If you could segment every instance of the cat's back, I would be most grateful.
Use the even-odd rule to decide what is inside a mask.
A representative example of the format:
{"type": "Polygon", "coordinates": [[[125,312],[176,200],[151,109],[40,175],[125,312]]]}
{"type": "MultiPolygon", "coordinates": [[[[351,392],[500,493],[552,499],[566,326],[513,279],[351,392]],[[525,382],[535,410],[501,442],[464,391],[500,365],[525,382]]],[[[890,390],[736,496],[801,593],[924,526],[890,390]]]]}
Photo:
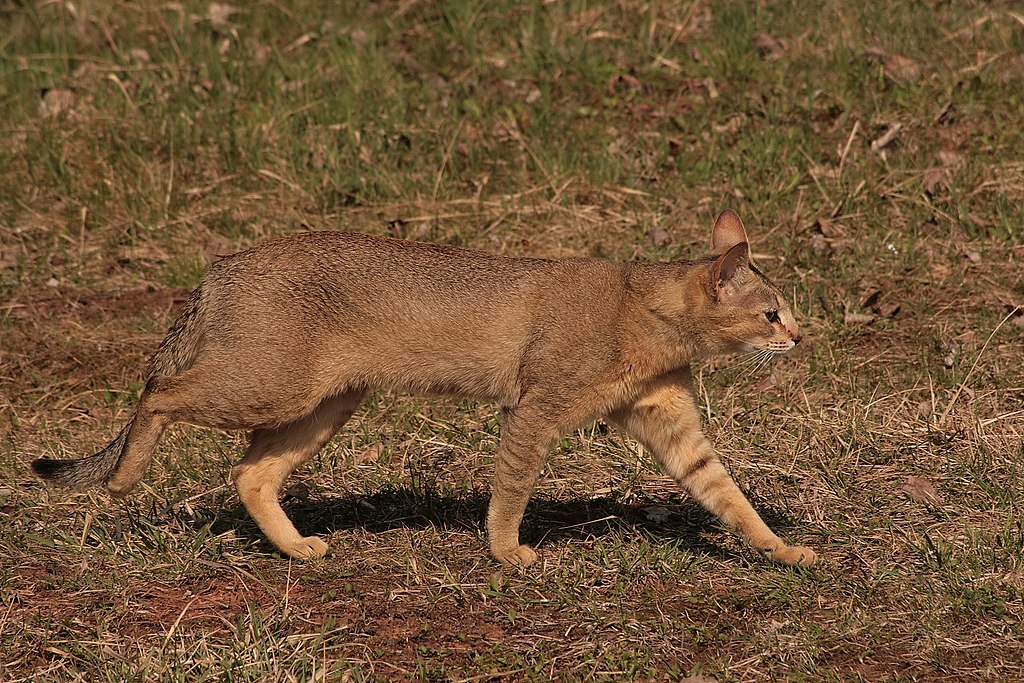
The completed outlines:
{"type": "Polygon", "coordinates": [[[218,261],[210,270],[205,281],[213,287],[225,287],[263,297],[323,297],[336,304],[342,301],[372,303],[375,307],[411,298],[435,303],[479,301],[488,302],[575,298],[579,290],[613,286],[622,265],[600,259],[580,258],[556,260],[503,256],[473,249],[357,233],[320,231],[296,233],[267,241],[218,261]]]}
{"type": "Polygon", "coordinates": [[[321,282],[327,277],[357,275],[362,278],[385,277],[393,281],[423,275],[433,278],[443,275],[447,281],[465,280],[478,284],[490,279],[505,279],[541,269],[553,262],[539,259],[505,257],[486,252],[447,245],[410,241],[369,234],[329,231],[295,233],[267,241],[228,257],[217,263],[210,274],[229,273],[236,277],[244,274],[273,279],[283,277],[293,282],[307,278],[321,282]]]}

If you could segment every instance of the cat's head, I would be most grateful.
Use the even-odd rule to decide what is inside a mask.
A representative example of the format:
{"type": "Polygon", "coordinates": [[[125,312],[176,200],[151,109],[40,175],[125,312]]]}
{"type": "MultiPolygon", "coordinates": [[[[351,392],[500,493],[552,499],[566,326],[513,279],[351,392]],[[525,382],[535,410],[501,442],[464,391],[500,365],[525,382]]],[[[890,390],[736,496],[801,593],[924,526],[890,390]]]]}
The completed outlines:
{"type": "Polygon", "coordinates": [[[751,261],[748,240],[743,224],[737,214],[729,209],[719,214],[712,231],[712,250],[707,262],[708,274],[706,285],[709,298],[707,315],[715,321],[712,333],[723,351],[757,351],[775,354],[788,352],[802,340],[797,323],[782,291],[771,282],[751,261]]]}

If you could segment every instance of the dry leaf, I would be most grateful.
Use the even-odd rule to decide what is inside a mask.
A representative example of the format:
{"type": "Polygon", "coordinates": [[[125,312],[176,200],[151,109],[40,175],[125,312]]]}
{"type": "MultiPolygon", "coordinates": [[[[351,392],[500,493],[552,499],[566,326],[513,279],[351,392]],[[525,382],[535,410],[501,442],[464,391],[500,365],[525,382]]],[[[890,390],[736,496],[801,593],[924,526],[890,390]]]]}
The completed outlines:
{"type": "Polygon", "coordinates": [[[824,255],[830,253],[833,249],[830,241],[823,235],[819,233],[814,233],[811,238],[811,246],[813,250],[820,255],[824,255]]]}
{"type": "Polygon", "coordinates": [[[719,92],[714,81],[712,77],[709,76],[703,79],[703,83],[707,91],[708,99],[717,99],[719,96],[719,92]]]}
{"type": "Polygon", "coordinates": [[[952,105],[952,100],[949,100],[944,103],[934,115],[932,120],[936,123],[945,124],[951,123],[956,112],[956,108],[952,105]]]}
{"type": "Polygon", "coordinates": [[[923,180],[924,188],[927,194],[934,196],[937,190],[944,179],[944,170],[941,168],[934,168],[925,173],[923,180]]]}
{"type": "Polygon", "coordinates": [[[876,307],[876,310],[882,318],[894,318],[901,309],[901,304],[895,303],[885,303],[876,307]]]}
{"type": "Polygon", "coordinates": [[[303,502],[308,501],[310,494],[308,487],[303,482],[297,482],[291,486],[284,492],[283,496],[284,500],[289,498],[303,502]]]}
{"type": "Polygon", "coordinates": [[[659,226],[654,226],[647,232],[647,240],[650,245],[656,247],[662,247],[666,245],[671,241],[671,237],[665,229],[659,226]]]}
{"type": "Polygon", "coordinates": [[[953,167],[959,165],[963,158],[961,154],[955,151],[949,150],[943,150],[937,153],[941,164],[946,167],[953,167]]]}
{"type": "Polygon", "coordinates": [[[862,308],[875,308],[878,303],[882,293],[880,289],[871,286],[867,291],[864,299],[861,305],[862,308]]]}
{"type": "Polygon", "coordinates": [[[811,227],[823,236],[827,238],[833,238],[837,236],[837,232],[833,224],[829,221],[825,219],[817,219],[811,227]]]}
{"type": "Polygon", "coordinates": [[[237,12],[236,8],[225,3],[211,3],[208,8],[208,12],[207,16],[212,27],[217,31],[222,31],[228,28],[231,15],[237,12]]]}
{"type": "Polygon", "coordinates": [[[635,77],[628,74],[618,74],[610,78],[607,87],[609,95],[614,95],[617,91],[622,90],[629,92],[637,92],[641,90],[641,82],[635,77]]]}
{"type": "Polygon", "coordinates": [[[772,387],[777,385],[778,381],[774,373],[771,373],[757,384],[754,388],[754,391],[758,393],[766,391],[772,387]]]}
{"type": "Polygon", "coordinates": [[[384,452],[384,448],[382,444],[378,443],[370,446],[353,456],[353,465],[359,465],[371,461],[377,461],[384,452]]]}
{"type": "Polygon", "coordinates": [[[712,677],[705,675],[692,675],[679,680],[679,683],[718,683],[718,680],[712,677]]]}
{"type": "Polygon", "coordinates": [[[938,490],[934,484],[926,478],[911,475],[907,477],[906,481],[902,489],[912,500],[922,503],[940,503],[940,498],[938,490]]]}
{"type": "Polygon", "coordinates": [[[758,53],[761,58],[773,61],[780,59],[783,55],[786,47],[784,42],[782,42],[770,35],[765,33],[758,33],[753,36],[752,42],[758,53]]]}
{"type": "Polygon", "coordinates": [[[980,228],[988,228],[993,227],[994,223],[989,220],[984,218],[973,212],[969,212],[967,215],[967,218],[980,228]]]}
{"type": "Polygon", "coordinates": [[[918,80],[922,74],[922,70],[919,64],[911,58],[900,55],[892,54],[883,56],[883,66],[888,75],[897,80],[906,81],[918,80]]]}
{"type": "Polygon", "coordinates": [[[877,151],[882,149],[891,144],[903,127],[902,123],[897,122],[893,124],[880,136],[871,143],[871,149],[877,151]]]}
{"type": "Polygon", "coordinates": [[[712,129],[718,133],[735,133],[741,128],[745,118],[741,115],[735,115],[723,124],[712,123],[712,129]]]}
{"type": "Polygon", "coordinates": [[[881,63],[887,75],[895,80],[904,81],[917,80],[922,74],[922,70],[919,64],[914,60],[906,56],[895,54],[891,54],[877,48],[867,49],[867,55],[874,58],[881,63]]]}
{"type": "Polygon", "coordinates": [[[14,254],[13,250],[9,250],[5,251],[1,245],[0,247],[0,269],[11,268],[17,265],[18,261],[14,254]]]}
{"type": "Polygon", "coordinates": [[[667,507],[659,505],[653,505],[644,508],[645,516],[651,521],[658,523],[663,523],[668,520],[671,515],[671,511],[667,507]]]}
{"type": "Polygon", "coordinates": [[[508,65],[508,60],[503,57],[491,55],[484,55],[483,61],[496,69],[505,69],[508,65]]]}
{"type": "Polygon", "coordinates": [[[39,106],[41,115],[43,118],[54,116],[70,109],[74,106],[76,99],[75,93],[69,89],[47,89],[42,92],[39,106]]]}
{"type": "Polygon", "coordinates": [[[874,321],[877,317],[873,314],[868,314],[852,313],[848,311],[844,315],[844,322],[847,324],[868,324],[874,321]]]}
{"type": "Polygon", "coordinates": [[[744,408],[736,406],[732,406],[725,410],[722,414],[723,419],[727,421],[734,421],[743,416],[746,412],[744,408]]]}
{"type": "Polygon", "coordinates": [[[961,248],[963,256],[968,259],[972,264],[977,264],[981,262],[981,254],[977,250],[973,250],[968,248],[965,246],[961,248]]]}
{"type": "Polygon", "coordinates": [[[542,97],[542,93],[538,88],[534,87],[529,91],[525,97],[525,102],[528,104],[532,104],[537,101],[542,97]]]}

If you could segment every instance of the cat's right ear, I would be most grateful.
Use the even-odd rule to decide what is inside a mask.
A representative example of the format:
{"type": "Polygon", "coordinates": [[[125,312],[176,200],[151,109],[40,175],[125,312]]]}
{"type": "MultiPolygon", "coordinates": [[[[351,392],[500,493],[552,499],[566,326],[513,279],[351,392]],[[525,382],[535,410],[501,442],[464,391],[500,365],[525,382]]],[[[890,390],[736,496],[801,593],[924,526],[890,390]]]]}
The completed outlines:
{"type": "Polygon", "coordinates": [[[722,254],[738,244],[749,242],[742,221],[734,211],[727,209],[720,213],[715,222],[712,233],[712,254],[722,254]]]}
{"type": "Polygon", "coordinates": [[[737,289],[735,281],[738,272],[749,264],[749,246],[747,242],[743,241],[731,247],[715,261],[712,271],[712,286],[716,300],[721,300],[723,295],[727,296],[737,289]]]}

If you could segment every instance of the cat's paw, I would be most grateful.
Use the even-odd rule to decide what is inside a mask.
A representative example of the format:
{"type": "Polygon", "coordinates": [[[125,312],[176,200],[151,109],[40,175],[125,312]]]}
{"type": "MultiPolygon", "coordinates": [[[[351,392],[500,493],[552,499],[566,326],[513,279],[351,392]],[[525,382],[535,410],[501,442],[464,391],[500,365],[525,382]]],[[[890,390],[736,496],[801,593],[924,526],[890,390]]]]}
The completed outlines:
{"type": "Polygon", "coordinates": [[[809,548],[797,546],[782,546],[770,552],[770,556],[774,561],[791,566],[812,566],[817,560],[817,554],[809,548]]]}
{"type": "Polygon", "coordinates": [[[328,544],[318,537],[314,536],[309,536],[300,538],[293,542],[281,547],[280,550],[291,557],[297,559],[307,560],[318,559],[324,557],[328,550],[328,544]]]}
{"type": "Polygon", "coordinates": [[[119,476],[116,473],[106,484],[107,491],[114,499],[121,499],[127,496],[131,491],[140,481],[142,477],[134,477],[125,475],[119,476]]]}
{"type": "Polygon", "coordinates": [[[538,555],[533,549],[526,545],[518,545],[520,546],[503,551],[493,551],[494,556],[503,566],[516,566],[525,567],[531,565],[538,559],[538,555]]]}

